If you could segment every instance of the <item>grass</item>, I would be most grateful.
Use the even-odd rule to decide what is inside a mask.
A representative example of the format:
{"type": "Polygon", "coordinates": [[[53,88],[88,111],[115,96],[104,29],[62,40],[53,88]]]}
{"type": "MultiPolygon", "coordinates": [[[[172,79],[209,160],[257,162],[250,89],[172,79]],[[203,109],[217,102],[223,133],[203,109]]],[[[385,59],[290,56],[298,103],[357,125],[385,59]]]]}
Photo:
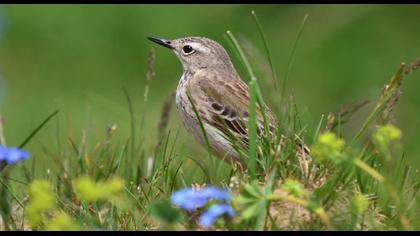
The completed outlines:
{"type": "MultiPolygon", "coordinates": [[[[243,63],[250,79],[250,90],[251,94],[249,128],[250,147],[247,153],[249,172],[242,175],[229,168],[223,168],[220,160],[184,155],[176,147],[179,132],[167,129],[173,94],[169,95],[164,103],[160,120],[156,122],[158,136],[151,146],[146,146],[144,140],[154,137],[145,132],[144,121],[146,117],[150,82],[153,78],[154,50],[149,55],[149,59],[141,123],[139,129],[136,124],[136,112],[127,89],[122,91],[127,101],[127,112],[131,119],[131,135],[123,142],[112,139],[117,126],[107,127],[103,140],[88,140],[88,127],[83,128],[82,137],[78,146],[72,135],[73,130],[67,129],[65,136],[68,145],[60,145],[58,150],[45,148],[43,157],[55,167],[46,169],[34,157],[18,165],[3,165],[0,178],[1,230],[189,230],[204,229],[196,224],[197,213],[187,213],[169,202],[169,198],[175,190],[195,185],[211,184],[220,187],[228,188],[232,196],[231,204],[236,212],[236,217],[219,219],[211,229],[238,230],[420,230],[420,216],[419,195],[420,183],[418,171],[407,165],[404,149],[401,145],[401,131],[391,123],[389,116],[401,95],[402,83],[419,65],[419,61],[409,65],[402,64],[380,95],[376,106],[350,140],[344,140],[343,127],[364,103],[355,104],[327,117],[321,116],[316,127],[305,127],[292,93],[284,110],[277,118],[281,123],[277,133],[284,137],[278,138],[267,135],[261,141],[256,138],[256,108],[264,103],[258,82],[266,78],[257,78],[238,41],[230,30],[227,36],[243,63]],[[311,140],[310,146],[312,159],[304,160],[295,135],[305,140],[311,140]],[[308,129],[314,132],[313,138],[304,137],[308,129]]],[[[266,37],[255,12],[252,12],[264,45],[273,79],[278,83],[266,37]]],[[[281,90],[283,97],[295,50],[308,15],[306,15],[299,30],[289,61],[281,90]]],[[[50,125],[57,112],[53,112],[22,142],[22,148],[46,125],[50,125]]],[[[4,145],[7,138],[1,133],[8,123],[0,122],[0,140],[4,145]]],[[[57,140],[63,140],[62,132],[57,132],[57,140]]],[[[205,137],[205,129],[200,119],[200,125],[205,137]]]]}

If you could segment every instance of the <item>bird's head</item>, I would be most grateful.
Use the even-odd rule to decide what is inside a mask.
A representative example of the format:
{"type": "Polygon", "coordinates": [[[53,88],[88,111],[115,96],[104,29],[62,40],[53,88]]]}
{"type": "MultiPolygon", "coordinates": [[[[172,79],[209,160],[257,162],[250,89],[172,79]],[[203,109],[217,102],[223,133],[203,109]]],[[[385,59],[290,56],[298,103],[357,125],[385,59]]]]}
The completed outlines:
{"type": "Polygon", "coordinates": [[[154,37],[148,37],[148,39],[158,44],[168,48],[172,50],[180,60],[183,65],[184,70],[197,70],[207,68],[232,69],[233,67],[229,57],[222,45],[213,40],[203,37],[189,37],[170,40],[154,37]]]}

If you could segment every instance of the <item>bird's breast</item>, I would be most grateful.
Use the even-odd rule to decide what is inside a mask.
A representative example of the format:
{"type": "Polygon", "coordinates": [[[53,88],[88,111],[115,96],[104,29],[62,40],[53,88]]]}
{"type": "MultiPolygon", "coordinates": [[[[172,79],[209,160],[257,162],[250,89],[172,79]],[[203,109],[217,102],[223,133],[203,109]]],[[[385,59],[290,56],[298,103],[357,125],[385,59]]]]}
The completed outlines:
{"type": "Polygon", "coordinates": [[[192,107],[188,99],[186,91],[187,82],[186,73],[184,72],[179,81],[176,92],[176,106],[179,114],[180,114],[182,122],[188,127],[188,124],[192,121],[191,119],[193,118],[191,113],[193,112],[192,107]]]}
{"type": "Polygon", "coordinates": [[[186,95],[186,79],[185,72],[184,72],[179,81],[176,91],[176,102],[177,108],[180,112],[180,108],[181,109],[185,110],[186,106],[186,101],[188,101],[188,97],[186,95]]]}

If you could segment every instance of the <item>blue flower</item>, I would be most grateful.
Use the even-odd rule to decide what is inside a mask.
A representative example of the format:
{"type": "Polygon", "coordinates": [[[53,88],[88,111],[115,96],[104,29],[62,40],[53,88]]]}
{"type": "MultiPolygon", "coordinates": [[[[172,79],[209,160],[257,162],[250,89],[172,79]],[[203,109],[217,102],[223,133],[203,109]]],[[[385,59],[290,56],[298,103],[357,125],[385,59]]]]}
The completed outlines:
{"type": "Polygon", "coordinates": [[[27,159],[29,157],[29,153],[23,150],[19,149],[15,147],[10,147],[10,148],[0,145],[0,161],[4,161],[8,164],[13,164],[19,161],[27,159]]]}
{"type": "Polygon", "coordinates": [[[213,186],[210,186],[203,189],[202,189],[200,194],[204,197],[208,199],[212,199],[224,201],[229,201],[230,199],[230,195],[229,191],[217,188],[213,186]]]}
{"type": "Polygon", "coordinates": [[[194,189],[190,188],[186,188],[177,191],[172,194],[171,199],[172,204],[177,205],[188,211],[193,211],[197,208],[202,206],[206,204],[208,199],[204,198],[203,197],[200,193],[200,191],[195,191],[194,189]]]}
{"type": "Polygon", "coordinates": [[[227,204],[215,204],[210,207],[207,211],[200,216],[199,220],[199,224],[203,227],[208,228],[212,226],[219,216],[226,215],[231,217],[235,216],[235,212],[231,206],[227,204]]]}
{"type": "Polygon", "coordinates": [[[199,190],[195,190],[192,188],[185,188],[177,191],[172,194],[171,199],[172,204],[177,205],[188,211],[193,211],[197,208],[204,206],[208,201],[209,199],[213,199],[222,201],[226,201],[230,200],[230,195],[227,190],[219,189],[213,186],[209,186],[199,190]]]}
{"type": "Polygon", "coordinates": [[[177,191],[172,194],[171,199],[172,204],[177,205],[186,210],[191,212],[195,210],[200,207],[203,207],[211,199],[217,200],[219,202],[210,206],[200,217],[197,223],[202,226],[207,228],[212,226],[218,217],[225,215],[232,217],[235,216],[235,210],[227,203],[231,198],[229,191],[222,189],[217,188],[213,186],[209,186],[198,190],[191,188],[185,188],[177,191]]]}

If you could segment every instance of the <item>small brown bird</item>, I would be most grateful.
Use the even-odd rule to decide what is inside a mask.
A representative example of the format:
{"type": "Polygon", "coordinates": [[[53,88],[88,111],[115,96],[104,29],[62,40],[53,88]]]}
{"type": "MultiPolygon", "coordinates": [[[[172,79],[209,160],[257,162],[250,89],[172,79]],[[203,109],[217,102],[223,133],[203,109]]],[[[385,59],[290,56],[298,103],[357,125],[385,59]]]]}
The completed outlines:
{"type": "MultiPolygon", "coordinates": [[[[248,123],[249,89],[246,83],[241,79],[224,48],[218,43],[210,39],[202,37],[189,37],[172,40],[148,37],[148,39],[173,51],[183,65],[183,73],[176,91],[176,105],[184,126],[202,145],[206,146],[204,136],[191,102],[194,104],[202,122],[213,154],[221,158],[227,162],[242,169],[246,166],[246,162],[239,153],[237,149],[248,150],[248,123]]],[[[272,134],[276,129],[277,123],[275,117],[268,107],[264,105],[264,112],[268,120],[269,129],[272,134]]],[[[257,105],[257,134],[259,138],[264,132],[264,116],[260,109],[257,105]]]]}

